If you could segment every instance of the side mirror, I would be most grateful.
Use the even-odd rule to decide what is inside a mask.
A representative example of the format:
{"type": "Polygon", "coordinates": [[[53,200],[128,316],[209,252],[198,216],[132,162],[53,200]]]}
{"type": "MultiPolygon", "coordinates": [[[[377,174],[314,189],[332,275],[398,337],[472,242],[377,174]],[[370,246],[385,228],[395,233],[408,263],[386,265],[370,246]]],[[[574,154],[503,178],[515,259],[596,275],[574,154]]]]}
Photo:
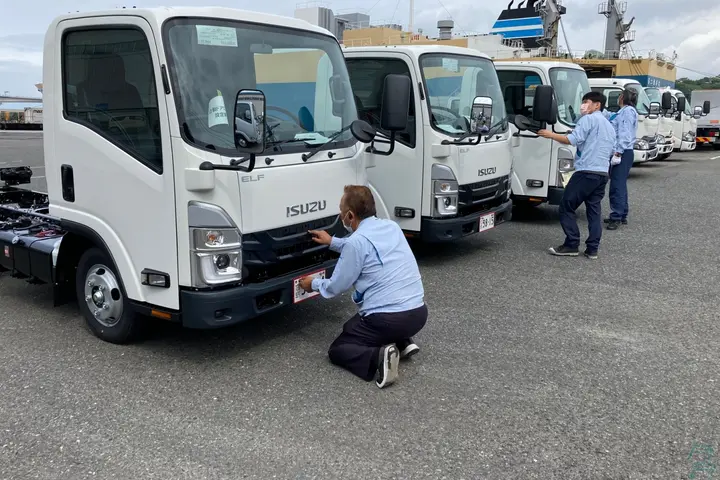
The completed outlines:
{"type": "Polygon", "coordinates": [[[677,101],[677,110],[680,112],[685,112],[687,106],[686,101],[687,103],[687,99],[684,97],[679,97],[677,101]]]}
{"type": "MultiPolygon", "coordinates": [[[[394,150],[396,133],[407,128],[408,120],[408,114],[411,98],[411,80],[407,75],[390,74],[385,77],[384,82],[380,119],[380,128],[390,133],[389,140],[376,139],[373,132],[372,144],[366,150],[367,152],[385,156],[391,155],[394,150]],[[376,150],[375,143],[389,144],[389,149],[385,151],[376,150]]],[[[359,125],[354,129],[353,134],[360,142],[362,137],[369,138],[369,125],[365,126],[359,125]]]]}
{"type": "Polygon", "coordinates": [[[546,85],[538,85],[535,90],[533,105],[533,120],[537,122],[543,122],[549,124],[555,124],[557,121],[557,108],[554,97],[554,90],[552,86],[546,85]]]}
{"type": "Polygon", "coordinates": [[[661,103],[657,102],[651,102],[648,111],[649,111],[649,115],[657,116],[660,114],[661,108],[661,103]]]}
{"type": "Polygon", "coordinates": [[[239,152],[249,154],[258,154],[263,152],[265,148],[265,124],[264,120],[265,116],[266,101],[264,93],[259,90],[240,90],[236,97],[234,116],[234,135],[236,148],[239,152]],[[243,112],[250,105],[250,111],[255,112],[256,116],[254,117],[250,114],[249,123],[237,122],[237,118],[248,118],[243,112]]]}
{"type": "Polygon", "coordinates": [[[341,76],[336,74],[331,76],[329,80],[330,92],[332,103],[332,112],[334,116],[341,117],[343,112],[343,109],[347,100],[346,90],[341,76]]]}
{"type": "Polygon", "coordinates": [[[663,93],[661,103],[661,109],[664,111],[668,111],[672,109],[672,97],[671,93],[667,91],[663,93]]]}
{"type": "Polygon", "coordinates": [[[411,89],[411,80],[407,75],[390,74],[385,77],[381,113],[381,128],[390,132],[394,132],[401,131],[407,127],[409,106],[411,89]]]}
{"type": "Polygon", "coordinates": [[[696,118],[698,118],[702,116],[703,114],[703,107],[699,106],[695,106],[693,110],[693,116],[696,118]]]}
{"type": "Polygon", "coordinates": [[[711,103],[710,101],[706,101],[703,103],[702,112],[705,116],[706,115],[710,113],[711,107],[711,103]]]}
{"type": "Polygon", "coordinates": [[[493,102],[492,98],[484,96],[478,96],[473,100],[470,117],[470,126],[469,131],[473,133],[481,134],[489,131],[491,126],[492,116],[493,102]]]}
{"type": "Polygon", "coordinates": [[[376,135],[376,130],[368,123],[364,121],[360,120],[354,120],[350,126],[350,130],[354,138],[355,138],[362,143],[371,143],[374,139],[376,135]]]}

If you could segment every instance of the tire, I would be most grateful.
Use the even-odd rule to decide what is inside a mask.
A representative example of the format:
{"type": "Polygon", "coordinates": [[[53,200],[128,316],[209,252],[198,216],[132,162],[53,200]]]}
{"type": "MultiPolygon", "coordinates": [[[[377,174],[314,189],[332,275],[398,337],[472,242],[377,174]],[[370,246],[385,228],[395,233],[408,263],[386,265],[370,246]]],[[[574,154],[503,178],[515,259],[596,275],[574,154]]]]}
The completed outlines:
{"type": "Polygon", "coordinates": [[[667,153],[668,154],[663,154],[658,156],[657,160],[661,160],[659,161],[665,160],[670,157],[671,154],[667,153]]]}
{"type": "Polygon", "coordinates": [[[137,329],[137,323],[136,316],[129,306],[123,285],[114,263],[105,252],[97,248],[91,248],[83,254],[78,264],[76,280],[76,293],[80,310],[85,318],[87,325],[94,335],[103,340],[111,343],[120,344],[129,343],[133,338],[137,329]]]}
{"type": "Polygon", "coordinates": [[[713,144],[713,149],[716,150],[720,149],[720,144],[716,143],[713,144]]]}

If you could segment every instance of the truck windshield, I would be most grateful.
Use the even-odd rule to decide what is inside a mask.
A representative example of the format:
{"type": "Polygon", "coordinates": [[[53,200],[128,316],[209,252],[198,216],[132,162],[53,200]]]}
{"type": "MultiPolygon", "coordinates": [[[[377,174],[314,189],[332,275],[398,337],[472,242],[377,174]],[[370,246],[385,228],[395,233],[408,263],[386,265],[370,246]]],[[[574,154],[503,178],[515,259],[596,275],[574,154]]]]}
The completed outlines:
{"type": "Polygon", "coordinates": [[[662,96],[658,88],[647,88],[645,89],[644,89],[650,101],[653,102],[662,103],[662,96]]]}
{"type": "Polygon", "coordinates": [[[477,95],[492,98],[491,126],[499,124],[495,131],[500,134],[507,130],[507,124],[502,123],[506,116],[505,106],[494,64],[488,59],[480,57],[451,54],[422,54],[420,62],[433,128],[447,135],[460,136],[468,132],[470,125],[470,114],[473,101],[477,95]]]}
{"type": "Polygon", "coordinates": [[[642,86],[638,83],[626,84],[625,88],[635,92],[637,95],[637,113],[644,115],[649,115],[649,108],[651,101],[642,86]]]}
{"type": "Polygon", "coordinates": [[[558,120],[571,127],[575,125],[580,116],[580,111],[583,96],[591,90],[587,78],[586,71],[567,68],[552,68],[550,71],[550,81],[556,96],[558,108],[558,120]]]}
{"type": "MultiPolygon", "coordinates": [[[[223,19],[178,18],[168,21],[164,26],[163,36],[168,53],[168,66],[178,112],[179,123],[184,140],[199,148],[227,155],[236,155],[231,118],[235,110],[236,93],[242,89],[258,89],[264,92],[266,99],[266,117],[251,104],[238,105],[238,117],[234,121],[239,134],[252,142],[258,134],[257,122],[265,121],[265,145],[279,153],[290,153],[308,149],[312,145],[324,143],[335,133],[349,126],[358,116],[341,47],[333,37],[306,31],[223,19]]],[[[326,148],[341,148],[356,143],[351,133],[346,130],[326,148]]]]}

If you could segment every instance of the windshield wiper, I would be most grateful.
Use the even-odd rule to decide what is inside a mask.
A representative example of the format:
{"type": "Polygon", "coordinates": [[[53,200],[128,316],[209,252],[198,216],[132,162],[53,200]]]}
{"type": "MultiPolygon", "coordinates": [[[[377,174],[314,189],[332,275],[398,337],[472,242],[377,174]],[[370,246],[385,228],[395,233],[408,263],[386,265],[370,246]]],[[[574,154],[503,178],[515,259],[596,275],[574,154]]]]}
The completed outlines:
{"type": "MultiPolygon", "coordinates": [[[[349,125],[334,133],[329,137],[327,141],[313,148],[309,152],[302,154],[302,160],[305,162],[321,150],[326,146],[334,141],[341,135],[350,129],[352,125],[349,125]]],[[[306,145],[310,145],[307,143],[306,141],[306,145]]]]}
{"type": "Polygon", "coordinates": [[[444,140],[440,144],[447,145],[451,144],[462,145],[475,145],[479,143],[481,137],[485,134],[485,139],[486,143],[489,139],[498,132],[496,130],[500,127],[507,121],[507,116],[489,128],[487,132],[466,132],[460,137],[452,141],[444,140]],[[477,142],[462,142],[466,139],[477,135],[478,137],[477,142]]]}
{"type": "Polygon", "coordinates": [[[487,142],[493,136],[497,134],[501,130],[505,128],[505,124],[507,121],[507,117],[505,117],[490,128],[488,132],[485,135],[485,141],[487,142]]]}

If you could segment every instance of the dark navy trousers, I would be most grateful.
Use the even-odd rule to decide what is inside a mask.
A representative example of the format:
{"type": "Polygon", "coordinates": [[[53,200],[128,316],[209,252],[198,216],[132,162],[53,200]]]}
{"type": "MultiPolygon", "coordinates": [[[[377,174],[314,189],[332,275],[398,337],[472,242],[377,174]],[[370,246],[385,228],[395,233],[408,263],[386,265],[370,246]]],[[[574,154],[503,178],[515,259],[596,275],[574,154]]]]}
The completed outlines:
{"type": "Polygon", "coordinates": [[[589,235],[586,243],[588,252],[594,253],[598,251],[602,232],[601,203],[604,195],[609,176],[585,171],[576,171],[572,176],[566,187],[559,207],[560,221],[566,237],[564,245],[572,249],[578,249],[580,242],[580,234],[576,218],[576,211],[581,204],[585,203],[588,223],[589,235]]]}
{"type": "Polygon", "coordinates": [[[611,220],[618,221],[626,220],[629,213],[627,180],[629,175],[630,170],[634,162],[634,151],[630,149],[623,151],[621,164],[611,166],[610,173],[610,177],[609,198],[611,210],[609,217],[611,220]]]}
{"type": "Polygon", "coordinates": [[[424,326],[427,320],[428,312],[427,305],[409,311],[394,313],[380,313],[363,316],[357,314],[345,323],[342,332],[331,345],[328,352],[331,362],[348,370],[357,376],[367,381],[373,380],[378,367],[378,359],[381,347],[395,342],[400,350],[409,343],[411,337],[419,332],[424,326]]]}

